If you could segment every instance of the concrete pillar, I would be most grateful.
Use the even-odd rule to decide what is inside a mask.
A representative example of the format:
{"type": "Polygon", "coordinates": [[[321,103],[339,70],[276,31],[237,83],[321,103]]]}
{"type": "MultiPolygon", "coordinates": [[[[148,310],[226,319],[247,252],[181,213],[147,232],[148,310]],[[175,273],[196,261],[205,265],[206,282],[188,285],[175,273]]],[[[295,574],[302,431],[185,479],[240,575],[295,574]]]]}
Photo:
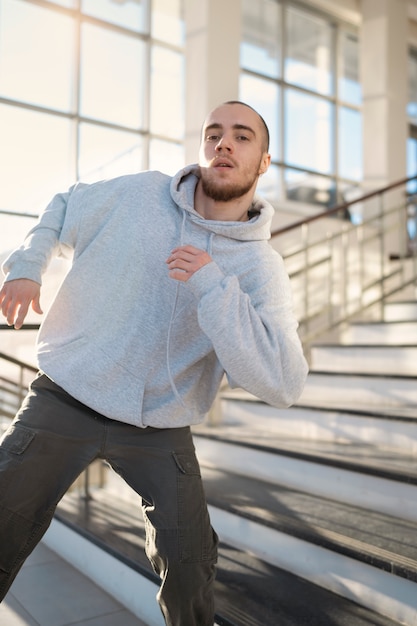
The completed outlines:
{"type": "Polygon", "coordinates": [[[361,59],[361,79],[363,90],[363,139],[364,161],[364,187],[370,190],[382,187],[406,176],[406,144],[408,129],[406,111],[408,86],[407,59],[408,20],[407,15],[407,0],[362,0],[361,59]]]}
{"type": "MultiPolygon", "coordinates": [[[[408,126],[406,110],[408,90],[407,60],[408,56],[408,0],[362,0],[361,59],[361,79],[363,91],[363,120],[364,192],[373,191],[405,178],[407,174],[406,161],[406,145],[408,133],[408,126]]],[[[405,213],[396,222],[396,228],[389,228],[385,219],[384,256],[405,254],[407,249],[406,217],[405,213]]],[[[391,208],[404,205],[405,199],[405,188],[401,187],[384,195],[384,208],[391,208]]],[[[366,202],[365,217],[380,210],[379,200],[374,203],[366,202]]]]}
{"type": "Polygon", "coordinates": [[[221,102],[238,98],[239,88],[239,55],[241,36],[241,0],[185,0],[186,48],[186,116],[185,157],[187,163],[196,162],[200,140],[201,125],[206,114],[221,102]]]}

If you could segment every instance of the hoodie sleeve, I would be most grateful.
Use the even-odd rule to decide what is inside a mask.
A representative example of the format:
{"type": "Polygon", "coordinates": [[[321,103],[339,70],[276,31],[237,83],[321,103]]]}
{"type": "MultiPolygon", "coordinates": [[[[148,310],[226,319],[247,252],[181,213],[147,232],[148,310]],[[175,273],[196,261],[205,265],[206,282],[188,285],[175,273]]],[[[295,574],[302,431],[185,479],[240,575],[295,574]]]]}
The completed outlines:
{"type": "Polygon", "coordinates": [[[26,278],[42,284],[42,276],[54,256],[63,255],[66,247],[62,239],[62,231],[65,220],[68,201],[71,194],[71,190],[67,193],[57,194],[52,200],[41,215],[37,223],[29,232],[22,245],[9,255],[3,263],[2,269],[6,277],[6,281],[22,278],[26,278]]]}
{"type": "Polygon", "coordinates": [[[195,273],[187,283],[198,300],[198,319],[201,328],[211,341],[232,387],[241,387],[267,403],[279,407],[286,407],[296,402],[304,387],[308,369],[297,330],[298,324],[292,309],[292,296],[289,279],[280,256],[274,254],[266,279],[257,271],[257,287],[249,294],[242,290],[237,276],[226,276],[214,261],[205,266],[195,273]]]}

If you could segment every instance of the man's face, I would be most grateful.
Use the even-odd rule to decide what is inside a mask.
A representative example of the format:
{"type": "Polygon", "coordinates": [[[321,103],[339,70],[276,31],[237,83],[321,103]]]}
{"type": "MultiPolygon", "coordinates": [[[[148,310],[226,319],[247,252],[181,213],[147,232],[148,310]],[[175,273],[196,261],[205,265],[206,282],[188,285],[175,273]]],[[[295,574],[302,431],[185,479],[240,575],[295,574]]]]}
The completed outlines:
{"type": "Polygon", "coordinates": [[[203,190],[207,196],[218,202],[226,202],[238,198],[255,189],[259,175],[266,171],[270,162],[270,155],[266,152],[265,143],[265,135],[262,123],[256,112],[241,104],[226,104],[215,109],[206,119],[203,127],[199,158],[199,163],[201,170],[201,179],[203,190]]]}

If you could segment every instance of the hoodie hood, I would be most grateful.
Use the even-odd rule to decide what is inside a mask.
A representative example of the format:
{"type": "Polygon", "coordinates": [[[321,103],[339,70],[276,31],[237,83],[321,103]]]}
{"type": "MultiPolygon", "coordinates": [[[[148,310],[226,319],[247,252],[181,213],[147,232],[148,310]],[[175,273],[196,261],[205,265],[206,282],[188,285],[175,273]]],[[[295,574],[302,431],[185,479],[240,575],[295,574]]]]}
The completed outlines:
{"type": "Polygon", "coordinates": [[[267,240],[271,238],[271,223],[274,212],[273,207],[265,200],[257,196],[254,197],[252,204],[250,209],[257,214],[247,222],[235,221],[228,221],[206,220],[194,209],[194,201],[195,189],[200,177],[200,167],[196,164],[187,166],[178,172],[172,179],[170,189],[171,196],[173,200],[183,211],[187,212],[190,219],[198,223],[201,228],[207,229],[210,233],[217,234],[244,241],[267,240]]]}

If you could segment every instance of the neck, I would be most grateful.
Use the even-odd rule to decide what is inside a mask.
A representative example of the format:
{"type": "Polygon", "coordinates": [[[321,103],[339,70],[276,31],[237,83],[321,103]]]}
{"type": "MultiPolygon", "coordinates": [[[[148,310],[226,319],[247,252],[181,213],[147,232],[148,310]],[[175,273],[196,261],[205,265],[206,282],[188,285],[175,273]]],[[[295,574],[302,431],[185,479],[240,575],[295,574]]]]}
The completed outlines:
{"type": "Polygon", "coordinates": [[[248,221],[248,212],[251,206],[253,198],[253,193],[246,194],[239,198],[226,202],[216,201],[206,195],[203,191],[201,181],[199,181],[196,187],[194,201],[194,208],[203,218],[208,220],[229,221],[248,221]]]}

